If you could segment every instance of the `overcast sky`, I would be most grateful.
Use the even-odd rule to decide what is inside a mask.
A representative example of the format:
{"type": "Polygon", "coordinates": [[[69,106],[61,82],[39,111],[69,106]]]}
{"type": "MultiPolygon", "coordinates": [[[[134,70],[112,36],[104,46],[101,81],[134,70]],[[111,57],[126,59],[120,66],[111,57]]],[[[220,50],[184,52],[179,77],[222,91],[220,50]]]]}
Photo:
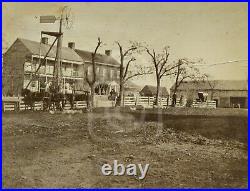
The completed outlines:
{"type": "MultiPolygon", "coordinates": [[[[58,30],[58,23],[52,24],[40,24],[38,19],[40,15],[48,15],[59,14],[59,9],[65,5],[69,5],[74,13],[74,22],[73,27],[69,30],[64,29],[64,34],[63,43],[65,47],[70,40],[76,42],[76,48],[92,51],[96,47],[97,37],[100,37],[106,44],[99,53],[103,53],[105,49],[113,49],[112,55],[117,59],[118,51],[113,41],[119,40],[122,44],[127,44],[129,40],[145,42],[155,49],[160,50],[166,45],[170,46],[170,62],[184,57],[191,58],[203,58],[208,65],[233,60],[247,60],[248,56],[248,20],[247,3],[3,3],[3,47],[7,48],[19,37],[39,41],[40,33],[41,30],[53,31],[58,30]]],[[[215,79],[248,79],[247,66],[247,62],[243,61],[227,64],[207,67],[203,67],[203,70],[208,73],[215,79]]],[[[145,77],[142,79],[137,79],[136,82],[142,85],[147,84],[156,84],[152,77],[145,77]]],[[[149,58],[144,54],[139,60],[140,64],[149,63],[149,58]]],[[[164,79],[162,84],[170,84],[169,80],[164,79]]]]}

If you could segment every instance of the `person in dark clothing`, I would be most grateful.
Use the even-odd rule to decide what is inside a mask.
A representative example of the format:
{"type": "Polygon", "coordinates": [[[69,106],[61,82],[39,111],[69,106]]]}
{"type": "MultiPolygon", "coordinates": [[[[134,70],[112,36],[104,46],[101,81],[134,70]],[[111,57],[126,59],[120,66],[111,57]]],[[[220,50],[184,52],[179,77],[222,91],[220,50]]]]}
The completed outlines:
{"type": "Polygon", "coordinates": [[[115,90],[113,88],[110,93],[109,100],[115,100],[117,95],[116,94],[115,90]]]}
{"type": "Polygon", "coordinates": [[[180,96],[180,101],[179,102],[181,107],[183,104],[183,95],[180,96]]]}
{"type": "Polygon", "coordinates": [[[172,103],[173,108],[176,104],[177,96],[175,92],[172,97],[173,100],[172,103]]]}

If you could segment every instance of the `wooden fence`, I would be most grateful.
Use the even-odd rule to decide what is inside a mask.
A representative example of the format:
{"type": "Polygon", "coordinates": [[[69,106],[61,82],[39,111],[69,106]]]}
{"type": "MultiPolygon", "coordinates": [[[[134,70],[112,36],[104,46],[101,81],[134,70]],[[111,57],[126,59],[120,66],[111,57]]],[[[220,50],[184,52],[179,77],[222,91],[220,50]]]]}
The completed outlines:
{"type": "MultiPolygon", "coordinates": [[[[137,97],[124,97],[124,105],[127,106],[136,106],[140,105],[146,108],[152,108],[156,99],[153,97],[145,97],[139,96],[137,97]]],[[[2,100],[2,110],[3,112],[8,111],[16,111],[31,110],[30,106],[25,106],[24,102],[20,100],[2,100]]],[[[191,107],[200,108],[216,108],[216,101],[199,102],[199,101],[194,100],[191,106],[191,107]]],[[[159,104],[158,105],[164,108],[172,105],[172,99],[170,98],[159,98],[158,102],[159,104]]],[[[74,103],[74,109],[82,109],[87,108],[87,102],[85,101],[78,101],[74,103]]],[[[185,107],[186,103],[186,99],[183,99],[180,104],[180,99],[177,98],[175,107],[185,107]]],[[[39,111],[39,110],[43,110],[43,102],[35,102],[34,106],[34,110],[39,111]]],[[[63,109],[67,110],[71,108],[71,106],[68,102],[63,109]]]]}
{"type": "MultiPolygon", "coordinates": [[[[125,97],[124,100],[124,105],[127,106],[133,106],[140,105],[146,108],[152,108],[154,104],[155,100],[155,98],[153,97],[145,97],[140,96],[136,97],[125,97]]],[[[195,100],[194,100],[191,106],[191,107],[200,108],[216,108],[216,101],[199,102],[195,100]]],[[[167,107],[172,105],[172,99],[170,98],[159,98],[158,103],[159,106],[163,107],[167,107]]],[[[187,102],[186,98],[181,101],[180,98],[177,98],[175,107],[185,107],[187,102]]]]}
{"type": "Polygon", "coordinates": [[[216,108],[216,101],[210,101],[202,102],[194,100],[192,106],[192,107],[197,108],[216,108]]]}
{"type": "MultiPolygon", "coordinates": [[[[137,97],[125,97],[124,100],[124,105],[127,106],[133,106],[140,105],[146,108],[152,108],[154,104],[155,101],[155,97],[147,97],[139,96],[137,97]]],[[[170,106],[172,103],[172,99],[170,98],[159,98],[158,103],[159,106],[164,107],[170,106]]],[[[180,99],[177,99],[176,102],[176,107],[184,107],[186,103],[186,99],[185,101],[184,99],[180,105],[180,99]]]]}
{"type": "MultiPolygon", "coordinates": [[[[31,109],[30,106],[26,105],[26,108],[23,101],[2,101],[2,110],[3,112],[10,111],[20,111],[29,110],[31,109]]],[[[77,109],[82,109],[87,108],[87,102],[85,101],[78,101],[74,103],[74,108],[77,109]]],[[[35,102],[34,106],[34,110],[39,111],[39,110],[43,110],[43,102],[35,102]]],[[[71,107],[72,106],[68,103],[67,102],[64,108],[65,110],[69,110],[71,107]]]]}

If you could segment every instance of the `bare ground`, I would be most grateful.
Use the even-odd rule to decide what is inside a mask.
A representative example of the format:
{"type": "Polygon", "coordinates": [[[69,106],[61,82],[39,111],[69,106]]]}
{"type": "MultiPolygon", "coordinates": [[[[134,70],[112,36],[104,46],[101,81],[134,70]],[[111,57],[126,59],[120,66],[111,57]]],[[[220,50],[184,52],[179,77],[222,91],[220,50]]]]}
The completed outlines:
{"type": "Polygon", "coordinates": [[[105,188],[109,187],[158,188],[162,187],[169,188],[246,188],[248,180],[247,171],[247,144],[231,139],[215,139],[207,138],[196,133],[192,133],[164,127],[163,123],[149,122],[140,122],[133,116],[129,114],[111,113],[107,115],[103,113],[81,114],[52,114],[41,112],[26,112],[28,113],[9,114],[4,113],[2,118],[3,148],[2,154],[3,160],[3,187],[8,188],[105,188]],[[106,163],[112,164],[114,159],[123,164],[135,163],[150,164],[147,176],[144,180],[140,180],[135,176],[102,176],[101,171],[101,166],[106,163]]]}

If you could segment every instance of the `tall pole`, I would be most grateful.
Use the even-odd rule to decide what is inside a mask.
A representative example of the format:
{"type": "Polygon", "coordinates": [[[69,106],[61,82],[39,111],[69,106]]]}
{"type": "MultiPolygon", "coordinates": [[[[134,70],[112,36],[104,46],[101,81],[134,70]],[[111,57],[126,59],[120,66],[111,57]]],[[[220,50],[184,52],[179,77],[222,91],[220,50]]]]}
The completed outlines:
{"type": "Polygon", "coordinates": [[[59,30],[59,34],[60,36],[58,38],[57,45],[56,56],[54,72],[54,77],[55,89],[56,93],[60,92],[61,73],[61,63],[62,47],[62,35],[63,37],[62,32],[62,16],[61,14],[60,23],[59,30]]]}

